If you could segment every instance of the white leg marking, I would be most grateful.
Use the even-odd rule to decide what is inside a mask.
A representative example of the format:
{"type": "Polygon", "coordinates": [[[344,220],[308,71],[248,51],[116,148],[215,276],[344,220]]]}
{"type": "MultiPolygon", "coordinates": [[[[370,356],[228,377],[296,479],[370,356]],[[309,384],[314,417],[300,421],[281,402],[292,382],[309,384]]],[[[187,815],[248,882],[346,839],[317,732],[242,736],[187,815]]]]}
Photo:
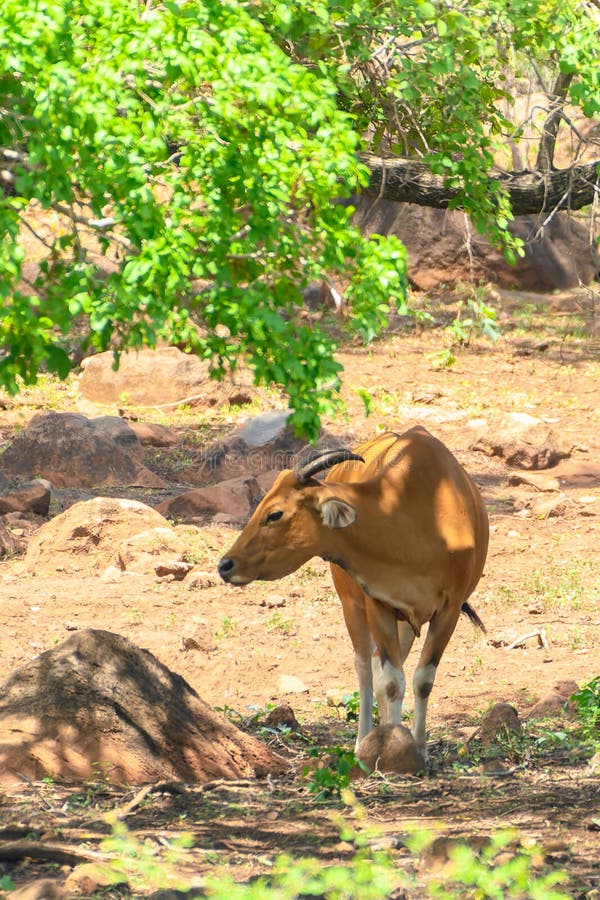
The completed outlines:
{"type": "Polygon", "coordinates": [[[373,672],[374,686],[379,708],[381,724],[401,724],[402,718],[402,708],[405,691],[405,678],[402,668],[397,668],[387,659],[382,667],[379,655],[374,655],[373,660],[373,672]]]}
{"type": "Polygon", "coordinates": [[[433,687],[437,668],[432,662],[427,665],[416,669],[413,678],[414,704],[414,711],[413,734],[417,746],[426,757],[426,718],[429,696],[433,687]]]}
{"type": "Polygon", "coordinates": [[[358,729],[355,750],[357,750],[360,743],[373,726],[372,708],[373,704],[373,682],[370,656],[364,657],[355,652],[354,661],[355,669],[358,677],[359,689],[359,712],[358,729]]]}

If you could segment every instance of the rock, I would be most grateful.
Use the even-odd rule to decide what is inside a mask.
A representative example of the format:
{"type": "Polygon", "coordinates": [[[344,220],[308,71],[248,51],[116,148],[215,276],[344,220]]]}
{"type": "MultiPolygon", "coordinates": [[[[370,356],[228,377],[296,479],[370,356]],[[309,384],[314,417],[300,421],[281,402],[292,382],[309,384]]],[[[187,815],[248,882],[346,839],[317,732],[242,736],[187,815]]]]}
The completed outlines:
{"type": "Polygon", "coordinates": [[[213,443],[206,447],[195,461],[181,471],[181,480],[199,486],[212,485],[221,481],[252,475],[256,476],[269,470],[279,470],[293,466],[298,453],[306,446],[305,442],[295,437],[292,432],[287,429],[269,443],[255,446],[248,444],[236,432],[227,438],[213,443]]]}
{"type": "Polygon", "coordinates": [[[535,704],[526,716],[527,719],[541,719],[558,716],[572,714],[575,710],[575,705],[570,699],[572,695],[580,689],[575,680],[562,680],[555,683],[551,691],[546,694],[539,700],[535,704]]]}
{"type": "Polygon", "coordinates": [[[216,586],[219,580],[213,573],[199,571],[193,573],[187,581],[187,586],[189,590],[204,590],[216,586]]]}
{"type": "Polygon", "coordinates": [[[419,863],[420,872],[426,872],[430,876],[441,872],[450,861],[454,852],[464,846],[468,846],[478,854],[489,845],[489,837],[482,835],[466,835],[461,837],[437,836],[422,853],[419,863]]]}
{"type": "Polygon", "coordinates": [[[220,778],[237,778],[284,771],[288,765],[256,739],[238,730],[232,723],[209,707],[180,676],[169,670],[148,651],[140,649],[125,638],[106,631],[89,629],[81,631],[17,669],[0,688],[0,785],[22,784],[22,778],[39,780],[49,774],[58,782],[76,782],[100,775],[115,784],[140,784],[163,780],[179,780],[194,783],[220,778]]]}
{"type": "Polygon", "coordinates": [[[544,519],[553,517],[556,518],[562,518],[568,515],[573,509],[573,504],[564,494],[560,494],[558,497],[546,498],[541,499],[534,502],[531,507],[531,514],[539,518],[544,519]]]}
{"type": "Polygon", "coordinates": [[[130,573],[145,574],[155,573],[160,577],[177,574],[177,580],[182,580],[192,567],[192,564],[183,562],[182,558],[189,546],[189,536],[187,531],[179,532],[163,520],[164,524],[134,534],[122,540],[118,546],[116,555],[119,568],[130,573]]]}
{"type": "Polygon", "coordinates": [[[105,416],[90,420],[79,413],[51,413],[34,415],[26,429],[21,432],[2,455],[2,464],[9,474],[30,477],[40,474],[55,487],[88,487],[104,485],[135,485],[165,487],[164,481],[143,465],[143,449],[134,432],[123,419],[113,416],[105,416]]]}
{"type": "Polygon", "coordinates": [[[408,279],[417,290],[427,291],[442,285],[449,286],[487,281],[504,288],[518,288],[539,292],[551,291],[592,283],[600,269],[600,257],[596,247],[590,242],[588,228],[582,223],[575,223],[568,213],[558,213],[544,228],[539,240],[531,241],[531,235],[540,233],[535,216],[519,216],[510,226],[511,232],[527,241],[525,257],[513,266],[505,262],[501,252],[472,228],[466,234],[464,214],[458,211],[438,210],[380,199],[375,201],[367,194],[350,200],[356,210],[353,220],[364,234],[397,235],[408,249],[408,279]]]}
{"type": "Polygon", "coordinates": [[[278,729],[282,727],[288,728],[295,732],[300,732],[301,728],[296,718],[292,707],[287,704],[282,704],[271,710],[265,718],[264,725],[267,727],[278,729]]]}
{"type": "Polygon", "coordinates": [[[79,380],[79,390],[82,398],[95,404],[123,408],[157,406],[176,406],[180,404],[212,406],[225,402],[240,404],[252,400],[252,391],[249,378],[247,385],[234,385],[224,382],[220,383],[210,378],[210,371],[208,363],[191,354],[184,353],[174,347],[166,347],[155,350],[133,351],[121,354],[118,369],[114,370],[114,355],[109,351],[89,357],[81,361],[82,373],[79,380]]]}
{"type": "Polygon", "coordinates": [[[307,693],[309,689],[305,683],[299,678],[295,676],[287,674],[281,674],[279,681],[279,693],[283,694],[302,693],[307,693]]]}
{"type": "Polygon", "coordinates": [[[201,487],[225,480],[246,475],[261,477],[265,475],[270,485],[276,476],[271,475],[300,463],[305,455],[340,445],[340,439],[324,432],[315,448],[311,448],[304,440],[297,438],[291,429],[286,427],[289,410],[277,410],[269,413],[262,414],[250,420],[241,428],[228,437],[208,445],[194,462],[181,471],[181,480],[201,487]]]}
{"type": "Polygon", "coordinates": [[[170,428],[155,423],[139,422],[137,421],[128,423],[139,441],[144,446],[151,446],[161,448],[175,446],[179,441],[179,437],[176,431],[170,428]]]}
{"type": "Polygon", "coordinates": [[[65,890],[69,896],[73,894],[81,894],[88,898],[102,890],[113,886],[127,884],[127,878],[122,870],[106,862],[89,862],[76,866],[65,880],[65,890]]]}
{"type": "Polygon", "coordinates": [[[516,708],[507,703],[495,703],[484,717],[479,727],[469,740],[478,739],[485,747],[489,747],[498,741],[514,735],[519,735],[523,732],[516,708]]]}
{"type": "Polygon", "coordinates": [[[188,652],[192,650],[199,651],[205,653],[213,653],[218,649],[218,645],[209,626],[204,623],[194,623],[187,626],[186,630],[181,636],[181,650],[188,652]]]}
{"type": "Polygon", "coordinates": [[[10,512],[31,513],[44,517],[48,515],[51,497],[51,485],[47,480],[37,479],[31,482],[12,489],[5,489],[0,494],[0,516],[10,512]]]}
{"type": "Polygon", "coordinates": [[[169,578],[174,581],[183,581],[186,576],[193,568],[193,563],[186,562],[180,560],[169,563],[161,563],[155,567],[155,574],[160,578],[169,578]]]}
{"type": "Polygon", "coordinates": [[[256,475],[256,479],[262,491],[266,494],[272,487],[280,473],[280,470],[270,469],[256,475]]]}
{"type": "Polygon", "coordinates": [[[6,557],[10,557],[18,555],[24,551],[26,547],[26,542],[14,534],[0,519],[0,559],[6,557]]]}
{"type": "Polygon", "coordinates": [[[357,757],[371,772],[376,771],[383,773],[406,774],[416,774],[425,768],[425,759],[417,747],[409,729],[402,725],[387,725],[374,727],[361,742],[357,751],[357,757]]]}
{"type": "Polygon", "coordinates": [[[190,523],[203,522],[219,514],[226,516],[228,523],[243,524],[250,516],[262,498],[263,493],[254,477],[241,477],[233,479],[229,479],[209,487],[195,489],[163,502],[156,507],[157,511],[166,517],[190,523]]]}
{"type": "Polygon", "coordinates": [[[10,892],[10,898],[16,900],[58,900],[65,896],[65,892],[57,880],[46,878],[42,878],[31,882],[15,890],[10,892]]]}
{"type": "Polygon", "coordinates": [[[0,472],[0,492],[4,492],[5,490],[9,488],[10,482],[9,478],[5,474],[1,469],[0,472]]]}
{"type": "MultiPolygon", "coordinates": [[[[26,571],[53,570],[77,571],[104,570],[108,565],[117,565],[123,542],[135,535],[156,528],[164,528],[171,532],[169,524],[159,513],[144,504],[132,500],[101,497],[75,504],[45,524],[32,535],[22,566],[26,571]]],[[[154,557],[153,566],[157,563],[154,557]]]]}
{"type": "Polygon", "coordinates": [[[243,441],[249,446],[254,447],[264,446],[284,436],[287,428],[287,422],[291,413],[287,410],[275,410],[257,415],[237,431],[236,437],[243,441]]]}
{"type": "Polygon", "coordinates": [[[498,456],[504,459],[507,464],[525,469],[549,469],[568,454],[559,447],[554,432],[542,421],[526,414],[516,413],[508,413],[498,423],[489,429],[487,434],[478,438],[471,446],[471,450],[482,451],[491,456],[498,456]]]}
{"type": "Polygon", "coordinates": [[[334,286],[324,280],[319,282],[310,282],[302,292],[302,296],[305,307],[309,310],[316,312],[324,311],[326,309],[341,311],[343,307],[343,298],[334,286]]]}
{"type": "Polygon", "coordinates": [[[508,481],[509,486],[517,486],[524,485],[528,487],[532,487],[535,491],[546,492],[556,492],[560,491],[560,483],[557,476],[548,471],[547,473],[530,473],[526,476],[518,473],[509,474],[508,481]]]}

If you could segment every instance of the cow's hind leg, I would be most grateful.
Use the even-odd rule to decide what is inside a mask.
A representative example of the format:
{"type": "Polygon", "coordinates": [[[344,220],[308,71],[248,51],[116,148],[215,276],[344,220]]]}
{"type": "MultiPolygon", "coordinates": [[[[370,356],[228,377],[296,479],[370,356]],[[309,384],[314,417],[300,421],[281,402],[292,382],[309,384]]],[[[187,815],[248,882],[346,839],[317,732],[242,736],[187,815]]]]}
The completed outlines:
{"type": "Polygon", "coordinates": [[[438,666],[444,651],[455,629],[460,612],[460,607],[454,608],[449,603],[446,607],[436,613],[431,620],[418,664],[413,676],[414,708],[413,734],[415,742],[426,759],[426,720],[428,701],[433,687],[438,666]]]}

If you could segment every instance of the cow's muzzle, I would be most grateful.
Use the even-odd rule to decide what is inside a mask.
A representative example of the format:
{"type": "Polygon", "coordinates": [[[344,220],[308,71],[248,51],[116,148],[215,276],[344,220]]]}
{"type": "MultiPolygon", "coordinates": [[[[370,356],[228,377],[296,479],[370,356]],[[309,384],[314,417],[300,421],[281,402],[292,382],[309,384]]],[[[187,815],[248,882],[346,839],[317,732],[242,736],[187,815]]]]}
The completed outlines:
{"type": "Polygon", "coordinates": [[[218,564],[218,571],[220,576],[225,582],[229,582],[233,575],[235,567],[235,561],[231,558],[227,557],[223,557],[218,564]]]}

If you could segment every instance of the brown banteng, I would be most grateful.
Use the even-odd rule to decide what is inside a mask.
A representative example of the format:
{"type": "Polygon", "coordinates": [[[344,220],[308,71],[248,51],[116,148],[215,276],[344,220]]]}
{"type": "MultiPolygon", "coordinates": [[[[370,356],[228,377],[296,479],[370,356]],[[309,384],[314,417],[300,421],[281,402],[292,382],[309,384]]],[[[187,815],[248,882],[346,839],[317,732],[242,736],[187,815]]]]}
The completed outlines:
{"type": "Polygon", "coordinates": [[[467,601],[481,577],[488,547],[488,516],[477,487],[449,450],[423,427],[415,427],[403,434],[387,433],[359,446],[354,452],[344,449],[327,451],[298,469],[282,471],[227,555],[218,564],[223,580],[241,586],[258,579],[273,580],[293,572],[314,555],[329,561],[354,651],[360,694],[357,746],[372,727],[372,700],[374,687],[383,723],[400,723],[405,689],[404,662],[424,623],[430,623],[413,680],[415,701],[413,734],[418,747],[425,753],[427,703],[438,665],[462,610],[483,630],[482,622],[467,601]],[[325,482],[317,481],[314,475],[329,469],[325,482]]]}

